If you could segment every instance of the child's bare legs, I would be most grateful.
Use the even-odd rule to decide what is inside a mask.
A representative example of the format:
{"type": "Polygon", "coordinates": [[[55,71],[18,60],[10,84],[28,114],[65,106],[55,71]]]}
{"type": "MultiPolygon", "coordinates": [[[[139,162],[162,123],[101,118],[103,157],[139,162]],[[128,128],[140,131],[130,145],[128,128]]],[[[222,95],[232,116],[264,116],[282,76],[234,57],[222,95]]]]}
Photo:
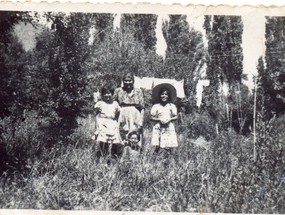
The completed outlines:
{"type": "Polygon", "coordinates": [[[128,131],[124,130],[120,130],[120,135],[123,142],[126,142],[127,141],[127,137],[128,131]]]}
{"type": "Polygon", "coordinates": [[[99,142],[98,144],[98,148],[96,154],[97,159],[97,163],[98,163],[101,157],[106,157],[108,154],[109,148],[109,144],[104,142],[99,142]]]}
{"type": "Polygon", "coordinates": [[[171,160],[175,159],[176,152],[176,148],[171,147],[167,148],[160,148],[159,146],[155,146],[154,152],[153,157],[154,155],[154,161],[156,161],[158,157],[160,157],[159,160],[163,161],[164,167],[168,167],[171,162],[171,160]]]}
{"type": "Polygon", "coordinates": [[[111,153],[112,157],[118,159],[116,158],[120,158],[123,152],[124,145],[120,144],[112,144],[111,153]]]}
{"type": "Polygon", "coordinates": [[[154,146],[153,157],[153,162],[156,162],[160,155],[162,151],[162,149],[158,146],[154,146]]]}
{"type": "Polygon", "coordinates": [[[154,153],[157,154],[159,153],[160,149],[160,147],[159,146],[155,146],[154,153]]]}

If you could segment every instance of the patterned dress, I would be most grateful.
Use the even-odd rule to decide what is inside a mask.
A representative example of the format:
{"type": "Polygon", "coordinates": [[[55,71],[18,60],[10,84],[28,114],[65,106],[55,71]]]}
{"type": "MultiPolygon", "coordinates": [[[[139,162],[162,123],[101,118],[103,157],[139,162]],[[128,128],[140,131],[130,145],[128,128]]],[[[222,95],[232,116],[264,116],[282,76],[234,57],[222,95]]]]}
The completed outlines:
{"type": "Polygon", "coordinates": [[[115,101],[114,101],[110,104],[103,101],[98,101],[95,105],[95,109],[99,110],[99,113],[97,117],[97,123],[96,136],[97,136],[96,140],[99,142],[104,142],[106,143],[111,141],[114,145],[115,144],[121,143],[121,140],[119,132],[119,128],[118,123],[115,118],[118,113],[120,112],[120,108],[119,104],[115,101]]]}
{"type": "MultiPolygon", "coordinates": [[[[169,122],[168,124],[162,124],[158,122],[154,125],[152,133],[152,138],[151,142],[153,146],[158,146],[162,148],[178,147],[177,137],[175,129],[174,124],[173,122],[169,122]]],[[[164,106],[160,105],[162,104],[154,104],[151,110],[151,116],[155,117],[161,120],[165,119],[169,119],[173,117],[177,116],[177,109],[175,105],[171,103],[169,103],[164,106]]]]}
{"type": "Polygon", "coordinates": [[[144,101],[143,94],[141,90],[142,89],[134,88],[133,90],[130,94],[126,92],[123,88],[117,88],[115,91],[114,95],[114,99],[119,102],[121,109],[119,119],[120,130],[125,131],[125,133],[127,133],[131,131],[136,130],[142,126],[141,111],[144,107],[144,101]]]}

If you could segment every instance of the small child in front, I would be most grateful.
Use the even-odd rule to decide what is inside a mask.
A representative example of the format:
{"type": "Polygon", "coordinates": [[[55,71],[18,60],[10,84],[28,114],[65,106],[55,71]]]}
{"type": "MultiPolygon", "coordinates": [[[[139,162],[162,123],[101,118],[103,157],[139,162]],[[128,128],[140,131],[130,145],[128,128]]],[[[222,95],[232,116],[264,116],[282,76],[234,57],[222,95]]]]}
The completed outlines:
{"type": "Polygon", "coordinates": [[[123,146],[120,136],[119,131],[118,119],[120,111],[120,107],[116,100],[115,102],[113,99],[114,90],[110,86],[106,85],[101,89],[101,94],[102,100],[98,101],[94,106],[95,110],[96,120],[96,130],[95,134],[97,143],[99,144],[96,155],[98,160],[101,156],[105,156],[111,151],[112,156],[116,157],[120,156],[122,152],[123,146]]]}
{"type": "Polygon", "coordinates": [[[153,127],[152,135],[151,144],[156,147],[155,150],[157,152],[161,149],[168,149],[178,147],[178,143],[175,128],[173,123],[177,118],[177,109],[174,103],[176,96],[176,89],[170,84],[165,83],[155,86],[152,93],[152,97],[154,104],[151,110],[151,119],[157,123],[153,127]]]}
{"type": "Polygon", "coordinates": [[[127,135],[127,139],[128,141],[126,145],[125,143],[125,145],[122,158],[132,160],[136,158],[140,155],[141,149],[140,144],[139,146],[140,140],[140,134],[136,131],[132,131],[127,135]]]}

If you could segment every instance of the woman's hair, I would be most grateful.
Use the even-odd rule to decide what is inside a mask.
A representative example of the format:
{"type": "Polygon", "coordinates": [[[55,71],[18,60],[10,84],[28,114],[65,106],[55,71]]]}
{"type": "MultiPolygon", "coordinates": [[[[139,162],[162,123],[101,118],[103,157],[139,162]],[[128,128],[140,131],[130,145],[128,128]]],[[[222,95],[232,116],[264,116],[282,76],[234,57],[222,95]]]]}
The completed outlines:
{"type": "Polygon", "coordinates": [[[132,131],[128,134],[127,138],[128,137],[129,140],[132,135],[136,135],[139,142],[140,140],[140,136],[138,132],[136,131],[132,131]]]}
{"type": "Polygon", "coordinates": [[[114,95],[114,89],[111,85],[108,84],[104,85],[101,89],[101,96],[102,96],[107,93],[112,93],[110,94],[114,95]]]}
{"type": "Polygon", "coordinates": [[[132,80],[133,82],[134,80],[134,74],[130,72],[128,72],[124,74],[123,79],[124,80],[128,78],[132,80]]]}
{"type": "Polygon", "coordinates": [[[161,88],[159,92],[159,97],[163,92],[167,92],[168,96],[168,101],[171,101],[171,94],[169,89],[165,88],[161,88]]]}

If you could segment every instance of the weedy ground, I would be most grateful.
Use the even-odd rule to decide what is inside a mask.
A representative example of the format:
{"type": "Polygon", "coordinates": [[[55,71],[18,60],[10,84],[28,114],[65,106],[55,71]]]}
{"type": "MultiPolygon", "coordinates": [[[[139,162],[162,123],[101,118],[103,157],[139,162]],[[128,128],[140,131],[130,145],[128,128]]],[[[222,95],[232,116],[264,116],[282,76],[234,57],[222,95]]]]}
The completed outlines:
{"type": "MultiPolygon", "coordinates": [[[[256,146],[257,159],[253,159],[253,135],[243,136],[230,130],[221,132],[214,138],[208,141],[201,137],[192,139],[189,124],[177,125],[178,137],[180,146],[170,153],[162,151],[159,155],[154,154],[153,149],[150,144],[151,128],[147,126],[144,132],[144,150],[141,156],[131,160],[127,159],[114,160],[109,157],[102,159],[97,163],[95,159],[95,144],[91,138],[92,132],[84,124],[63,142],[57,142],[51,147],[40,147],[45,145],[45,137],[38,132],[37,124],[28,121],[22,123],[16,133],[5,132],[2,136],[2,144],[10,142],[10,146],[5,148],[6,153],[12,153],[12,150],[25,144],[21,149],[26,158],[23,169],[7,169],[1,174],[0,208],[42,209],[105,210],[136,211],[158,211],[197,212],[225,212],[248,213],[285,213],[284,132],[283,125],[284,117],[271,124],[260,123],[256,146]],[[107,160],[112,160],[109,166],[107,160]]],[[[2,125],[8,126],[9,122],[1,120],[2,125]]],[[[21,155],[14,153],[15,159],[20,159],[21,155]]]]}

